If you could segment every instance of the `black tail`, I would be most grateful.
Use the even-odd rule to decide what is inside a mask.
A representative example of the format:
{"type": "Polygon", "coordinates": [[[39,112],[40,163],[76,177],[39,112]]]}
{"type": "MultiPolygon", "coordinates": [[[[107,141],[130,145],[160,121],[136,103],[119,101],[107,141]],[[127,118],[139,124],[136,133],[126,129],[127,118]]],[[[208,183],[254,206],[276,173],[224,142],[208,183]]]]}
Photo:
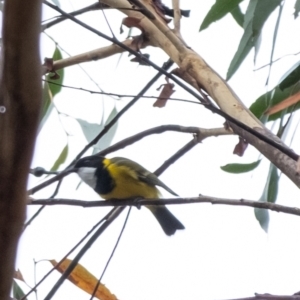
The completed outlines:
{"type": "Polygon", "coordinates": [[[177,231],[175,230],[180,230],[185,229],[185,228],[181,222],[164,206],[151,206],[147,208],[149,208],[157,220],[164,231],[168,236],[172,235],[177,231]]]}

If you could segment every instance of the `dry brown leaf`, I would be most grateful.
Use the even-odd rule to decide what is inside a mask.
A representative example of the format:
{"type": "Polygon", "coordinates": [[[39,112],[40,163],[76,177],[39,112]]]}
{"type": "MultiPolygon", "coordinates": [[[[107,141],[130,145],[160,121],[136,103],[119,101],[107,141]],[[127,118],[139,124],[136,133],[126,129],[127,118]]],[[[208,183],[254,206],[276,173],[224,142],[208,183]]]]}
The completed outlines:
{"type": "MultiPolygon", "coordinates": [[[[168,82],[167,84],[162,84],[163,88],[159,96],[153,105],[153,107],[157,107],[161,108],[165,106],[166,104],[166,103],[172,94],[175,92],[174,87],[175,85],[171,83],[168,82]]],[[[160,86],[159,89],[161,88],[160,86]]]]}
{"type": "Polygon", "coordinates": [[[141,23],[141,19],[132,17],[127,17],[122,20],[122,24],[129,28],[135,27],[139,29],[144,33],[144,28],[141,26],[140,21],[141,23]]]}
{"type": "Polygon", "coordinates": [[[20,270],[19,269],[15,271],[13,275],[13,278],[20,280],[24,282],[25,282],[25,281],[20,270]]]}
{"type": "Polygon", "coordinates": [[[289,97],[277,104],[268,109],[263,113],[266,115],[270,115],[274,114],[295,104],[299,102],[300,100],[300,92],[297,93],[289,97]]]}
{"type": "MultiPolygon", "coordinates": [[[[96,277],[89,272],[86,268],[79,264],[77,264],[77,265],[69,276],[68,279],[74,284],[89,294],[92,295],[93,292],[96,285],[98,281],[96,277]]],[[[116,296],[109,291],[104,285],[100,283],[96,293],[95,292],[95,297],[101,300],[117,300],[116,296]]],[[[61,274],[65,271],[72,261],[72,260],[69,259],[65,259],[60,265],[57,269],[61,274]]],[[[50,260],[50,263],[55,267],[58,263],[54,260],[50,260]]]]}
{"type": "Polygon", "coordinates": [[[240,137],[239,136],[239,141],[237,145],[236,145],[234,149],[233,154],[235,154],[239,156],[243,156],[245,151],[246,150],[248,146],[248,142],[244,139],[240,137]]]}

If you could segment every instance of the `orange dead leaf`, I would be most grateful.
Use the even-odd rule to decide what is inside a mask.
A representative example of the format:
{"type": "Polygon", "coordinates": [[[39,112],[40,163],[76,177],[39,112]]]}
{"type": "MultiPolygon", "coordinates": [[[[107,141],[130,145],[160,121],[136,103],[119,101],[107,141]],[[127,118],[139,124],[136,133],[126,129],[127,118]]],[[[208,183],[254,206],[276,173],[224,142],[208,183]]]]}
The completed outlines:
{"type": "MultiPolygon", "coordinates": [[[[93,275],[85,268],[82,265],[78,264],[77,265],[68,278],[71,282],[89,294],[92,295],[92,294],[97,283],[97,278],[93,275]]],[[[101,282],[95,294],[95,297],[101,300],[117,300],[116,296],[109,291],[101,282]]],[[[70,264],[73,261],[69,259],[65,259],[60,266],[56,269],[61,273],[63,273],[70,264]]],[[[54,260],[50,260],[50,263],[55,267],[58,263],[54,260]]]]}
{"type": "Polygon", "coordinates": [[[168,82],[168,83],[163,85],[163,88],[159,96],[153,105],[153,107],[157,107],[161,108],[165,106],[166,104],[166,103],[170,97],[175,91],[174,88],[174,84],[168,82]]]}
{"type": "Polygon", "coordinates": [[[266,115],[270,115],[274,114],[295,104],[299,102],[300,100],[300,92],[297,93],[287,98],[276,105],[275,105],[268,109],[263,113],[266,115]]]}

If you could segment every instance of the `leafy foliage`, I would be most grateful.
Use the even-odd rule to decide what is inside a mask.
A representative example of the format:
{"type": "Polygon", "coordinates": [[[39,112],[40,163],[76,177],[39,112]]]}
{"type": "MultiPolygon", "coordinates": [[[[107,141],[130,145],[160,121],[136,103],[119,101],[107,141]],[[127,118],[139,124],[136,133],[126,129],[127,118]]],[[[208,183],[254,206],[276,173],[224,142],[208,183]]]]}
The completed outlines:
{"type": "Polygon", "coordinates": [[[246,164],[242,164],[234,163],[219,167],[224,171],[230,173],[237,174],[249,172],[257,168],[261,161],[262,160],[257,160],[257,161],[250,163],[246,164]]]}
{"type": "Polygon", "coordinates": [[[238,8],[239,3],[243,1],[244,0],[216,0],[216,3],[212,6],[210,10],[204,19],[200,27],[200,31],[204,30],[205,29],[212,23],[222,18],[228,13],[234,11],[234,15],[236,16],[239,21],[237,21],[240,25],[241,18],[241,14],[239,14],[240,10],[236,8],[238,8]]]}
{"type": "Polygon", "coordinates": [[[270,15],[280,4],[282,0],[266,0],[262,1],[258,0],[251,0],[246,11],[244,19],[244,32],[237,50],[230,64],[227,74],[227,80],[230,79],[240,66],[243,61],[253,47],[254,47],[256,52],[258,48],[259,39],[263,25],[270,15]]]}

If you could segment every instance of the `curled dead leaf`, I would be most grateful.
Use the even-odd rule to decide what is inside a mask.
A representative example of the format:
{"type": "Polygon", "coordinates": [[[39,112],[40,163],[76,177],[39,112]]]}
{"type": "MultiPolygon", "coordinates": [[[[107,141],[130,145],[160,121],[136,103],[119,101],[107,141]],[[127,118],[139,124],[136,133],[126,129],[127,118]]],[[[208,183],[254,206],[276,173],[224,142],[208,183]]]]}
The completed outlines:
{"type": "Polygon", "coordinates": [[[236,145],[234,149],[233,154],[235,154],[241,157],[245,154],[244,153],[248,146],[248,142],[244,139],[240,137],[239,136],[239,141],[237,145],[236,145]]]}
{"type": "Polygon", "coordinates": [[[172,94],[175,92],[174,87],[175,85],[171,83],[168,82],[167,84],[164,84],[159,87],[158,90],[163,86],[163,88],[159,96],[153,105],[153,107],[157,107],[161,108],[165,106],[166,104],[166,103],[172,94]]]}

